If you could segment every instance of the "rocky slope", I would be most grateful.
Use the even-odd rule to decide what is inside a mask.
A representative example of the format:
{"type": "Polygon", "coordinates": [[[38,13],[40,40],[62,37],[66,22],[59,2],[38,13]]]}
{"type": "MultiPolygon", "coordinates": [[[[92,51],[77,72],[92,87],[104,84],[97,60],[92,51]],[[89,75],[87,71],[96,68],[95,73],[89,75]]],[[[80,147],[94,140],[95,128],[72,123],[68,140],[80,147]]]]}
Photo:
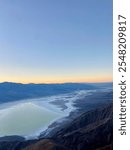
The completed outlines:
{"type": "Polygon", "coordinates": [[[70,124],[65,128],[62,130],[57,132],[53,137],[53,139],[56,139],[56,142],[59,142],[68,148],[72,149],[73,150],[84,150],[88,149],[88,150],[100,148],[112,144],[112,131],[113,125],[112,120],[113,122],[112,115],[112,104],[109,105],[104,107],[105,108],[96,109],[92,111],[87,112],[83,114],[77,118],[70,124]]]}

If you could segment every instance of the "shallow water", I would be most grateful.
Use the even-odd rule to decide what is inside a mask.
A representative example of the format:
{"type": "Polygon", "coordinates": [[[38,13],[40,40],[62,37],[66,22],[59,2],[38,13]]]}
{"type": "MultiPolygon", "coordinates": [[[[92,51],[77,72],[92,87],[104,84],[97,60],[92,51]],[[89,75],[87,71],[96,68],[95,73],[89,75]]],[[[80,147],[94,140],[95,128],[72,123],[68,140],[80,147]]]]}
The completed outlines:
{"type": "Polygon", "coordinates": [[[11,106],[11,107],[0,110],[0,136],[11,135],[20,135],[25,136],[34,134],[39,128],[39,130],[42,129],[52,122],[52,121],[61,117],[62,117],[62,115],[58,113],[54,112],[43,107],[43,106],[41,107],[37,105],[32,102],[28,102],[26,103],[22,103],[11,106]]]}

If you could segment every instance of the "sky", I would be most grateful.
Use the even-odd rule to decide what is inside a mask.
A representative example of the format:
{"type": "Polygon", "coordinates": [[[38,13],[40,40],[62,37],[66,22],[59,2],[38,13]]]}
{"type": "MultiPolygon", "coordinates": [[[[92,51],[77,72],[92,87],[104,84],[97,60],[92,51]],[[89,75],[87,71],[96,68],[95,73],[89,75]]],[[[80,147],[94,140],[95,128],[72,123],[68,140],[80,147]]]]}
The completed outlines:
{"type": "Polygon", "coordinates": [[[0,82],[8,81],[11,82],[34,83],[51,83],[74,82],[112,82],[112,0],[39,0],[1,0],[0,3],[0,82]]]}

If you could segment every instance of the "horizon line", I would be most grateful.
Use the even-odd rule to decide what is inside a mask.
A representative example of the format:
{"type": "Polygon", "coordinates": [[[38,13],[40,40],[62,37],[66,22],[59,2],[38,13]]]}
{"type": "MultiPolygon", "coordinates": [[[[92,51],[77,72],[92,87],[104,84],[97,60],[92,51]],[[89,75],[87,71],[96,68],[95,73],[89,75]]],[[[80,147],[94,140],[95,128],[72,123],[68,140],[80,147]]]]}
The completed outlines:
{"type": "Polygon", "coordinates": [[[23,84],[59,84],[72,83],[87,83],[85,84],[89,83],[87,84],[94,83],[92,84],[97,83],[113,83],[113,81],[105,81],[91,82],[86,82],[88,81],[84,82],[78,82],[80,81],[75,82],[71,81],[73,82],[68,81],[70,82],[23,82],[9,81],[0,81],[0,85],[2,83],[10,83],[23,84]]]}

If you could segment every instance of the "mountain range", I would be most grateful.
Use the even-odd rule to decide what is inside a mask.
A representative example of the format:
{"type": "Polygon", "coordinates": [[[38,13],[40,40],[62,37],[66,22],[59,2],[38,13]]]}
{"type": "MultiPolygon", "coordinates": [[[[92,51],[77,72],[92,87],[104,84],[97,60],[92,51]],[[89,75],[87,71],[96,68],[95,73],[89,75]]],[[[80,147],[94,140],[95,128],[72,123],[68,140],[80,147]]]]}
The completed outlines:
{"type": "MultiPolygon", "coordinates": [[[[18,83],[4,82],[0,84],[0,103],[3,103],[17,101],[24,99],[39,98],[41,97],[69,93],[80,90],[95,90],[95,92],[80,99],[81,100],[77,100],[72,104],[75,106],[76,110],[70,113],[67,117],[68,121],[54,122],[48,126],[47,131],[42,131],[38,138],[33,140],[29,139],[28,140],[23,137],[16,135],[1,137],[0,140],[0,150],[112,150],[113,140],[113,117],[112,94],[113,96],[112,90],[106,90],[107,84],[98,84],[76,83],[52,84],[24,84],[18,83]],[[51,132],[50,129],[54,129],[51,132]],[[49,133],[48,135],[45,133],[49,133]]],[[[112,82],[108,86],[112,87],[112,82]]]]}
{"type": "Polygon", "coordinates": [[[86,90],[95,89],[96,87],[94,85],[82,83],[72,83],[54,84],[32,84],[34,83],[28,84],[15,83],[9,82],[2,82],[4,83],[0,83],[0,103],[19,100],[22,99],[36,98],[41,97],[54,95],[61,94],[69,93],[78,90],[86,90]]]}

